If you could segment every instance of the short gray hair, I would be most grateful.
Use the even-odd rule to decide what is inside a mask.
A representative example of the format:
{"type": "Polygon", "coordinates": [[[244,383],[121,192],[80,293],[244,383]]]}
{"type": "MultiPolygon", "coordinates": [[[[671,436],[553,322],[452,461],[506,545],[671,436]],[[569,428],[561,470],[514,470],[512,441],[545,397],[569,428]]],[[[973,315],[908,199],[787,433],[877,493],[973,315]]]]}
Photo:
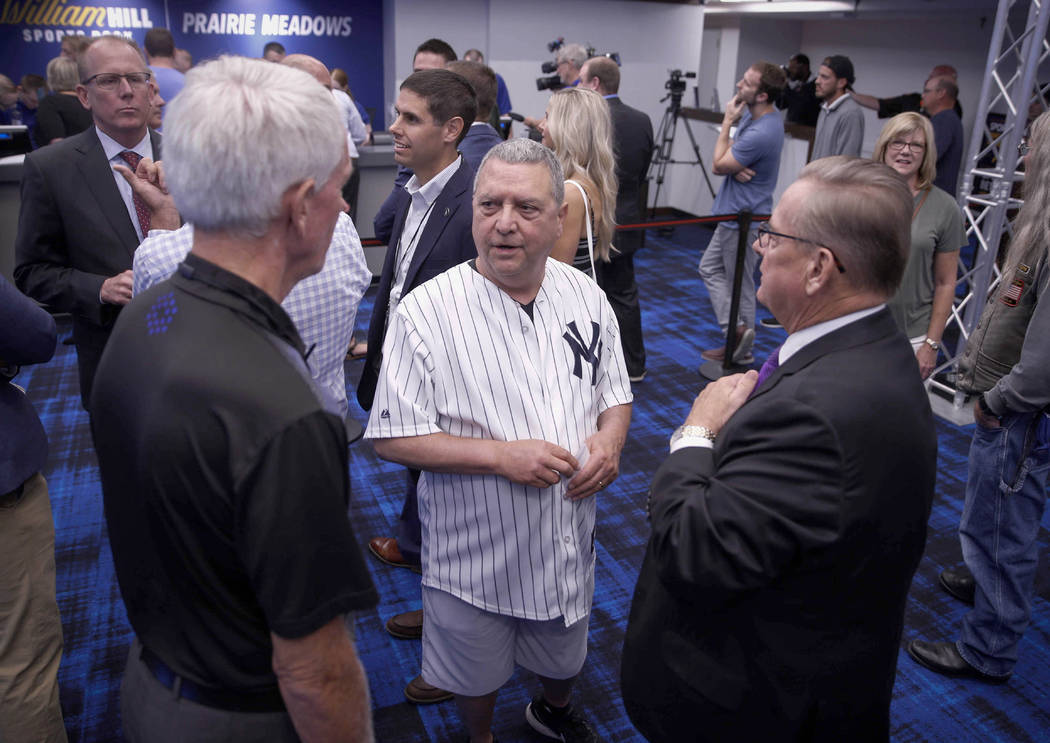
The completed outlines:
{"type": "Polygon", "coordinates": [[[811,195],[793,217],[801,237],[830,246],[846,268],[845,277],[858,289],[871,290],[890,298],[897,290],[911,250],[911,222],[913,200],[909,187],[896,171],[883,164],[866,159],[843,156],[833,156],[816,160],[805,166],[798,176],[798,182],[809,181],[816,186],[817,192],[811,195]]]}
{"type": "Polygon", "coordinates": [[[490,159],[510,164],[540,164],[546,166],[551,182],[550,194],[555,203],[560,206],[564,200],[564,179],[563,170],[555,154],[546,146],[527,138],[513,138],[496,145],[486,154],[479,167],[474,180],[474,192],[476,192],[481,175],[490,159]]]}
{"type": "Polygon", "coordinates": [[[47,85],[54,92],[75,90],[80,81],[77,64],[73,59],[64,57],[56,57],[49,61],[46,68],[47,85]]]}
{"type": "Polygon", "coordinates": [[[584,46],[578,43],[566,43],[557,50],[555,57],[556,62],[566,61],[572,64],[577,68],[581,68],[590,56],[584,46]]]}
{"type": "Polygon", "coordinates": [[[123,44],[135,52],[141,62],[141,68],[143,72],[150,72],[140,48],[134,40],[115,34],[110,34],[93,38],[77,58],[79,82],[82,82],[90,77],[90,73],[94,72],[93,66],[89,63],[90,51],[92,47],[98,45],[99,49],[104,44],[123,44]]]}
{"type": "Polygon", "coordinates": [[[165,117],[164,159],[168,185],[181,216],[201,230],[223,230],[254,237],[264,235],[270,221],[279,213],[282,196],[289,187],[313,178],[318,190],[329,178],[346,153],[346,133],[332,95],[309,74],[286,66],[237,56],[224,56],[191,69],[186,75],[184,89],[167,106],[165,117]]]}

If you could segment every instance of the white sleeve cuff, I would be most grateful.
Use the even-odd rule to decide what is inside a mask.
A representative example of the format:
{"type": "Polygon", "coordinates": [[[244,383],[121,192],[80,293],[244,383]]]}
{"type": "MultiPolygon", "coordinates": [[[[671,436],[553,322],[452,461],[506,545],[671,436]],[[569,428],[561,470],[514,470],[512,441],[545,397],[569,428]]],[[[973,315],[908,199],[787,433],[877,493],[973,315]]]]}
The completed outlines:
{"type": "Polygon", "coordinates": [[[670,445],[670,454],[687,447],[696,447],[713,448],[713,442],[705,437],[691,436],[683,436],[670,445]]]}

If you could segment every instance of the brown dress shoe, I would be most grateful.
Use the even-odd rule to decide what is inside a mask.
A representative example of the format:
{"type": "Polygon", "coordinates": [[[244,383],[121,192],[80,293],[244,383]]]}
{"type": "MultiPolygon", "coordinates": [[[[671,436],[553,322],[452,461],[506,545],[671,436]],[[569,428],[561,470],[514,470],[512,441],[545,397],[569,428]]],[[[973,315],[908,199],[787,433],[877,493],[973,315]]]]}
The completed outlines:
{"type": "Polygon", "coordinates": [[[422,679],[421,674],[410,681],[403,691],[409,702],[416,704],[432,704],[452,699],[454,695],[450,692],[436,687],[429,684],[422,679]]]}
{"type": "Polygon", "coordinates": [[[386,564],[397,567],[404,567],[412,570],[417,573],[421,573],[421,568],[419,563],[410,562],[404,558],[398,546],[396,538],[390,537],[376,537],[369,540],[369,549],[371,553],[381,561],[386,564]]]}
{"type": "Polygon", "coordinates": [[[393,616],[387,621],[386,626],[387,631],[393,636],[402,639],[421,639],[423,628],[423,609],[411,611],[393,616]]]}

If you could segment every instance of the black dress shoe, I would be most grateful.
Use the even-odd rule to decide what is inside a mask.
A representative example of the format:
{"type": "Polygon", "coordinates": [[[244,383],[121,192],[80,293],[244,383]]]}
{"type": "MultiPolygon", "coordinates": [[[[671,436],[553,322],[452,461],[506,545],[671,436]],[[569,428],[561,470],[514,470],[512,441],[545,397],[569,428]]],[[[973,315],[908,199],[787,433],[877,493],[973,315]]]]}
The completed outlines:
{"type": "Polygon", "coordinates": [[[991,683],[1004,683],[1008,680],[1010,675],[1002,676],[994,676],[983,673],[966,662],[959,653],[954,643],[950,642],[928,642],[914,639],[907,647],[908,654],[919,663],[929,669],[947,676],[972,678],[991,683]]]}
{"type": "Polygon", "coordinates": [[[946,569],[940,574],[939,581],[942,588],[950,595],[969,605],[974,605],[976,581],[969,569],[964,566],[958,569],[946,569]]]}

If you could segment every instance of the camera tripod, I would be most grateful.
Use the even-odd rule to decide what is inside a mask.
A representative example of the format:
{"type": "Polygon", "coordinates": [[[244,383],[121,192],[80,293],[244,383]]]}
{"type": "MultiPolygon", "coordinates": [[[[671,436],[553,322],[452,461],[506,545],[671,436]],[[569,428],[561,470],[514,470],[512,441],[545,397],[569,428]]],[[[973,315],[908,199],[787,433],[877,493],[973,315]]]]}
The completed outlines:
{"type": "MultiPolygon", "coordinates": [[[[695,156],[695,160],[675,160],[671,157],[674,140],[680,115],[682,97],[687,84],[675,70],[665,86],[670,92],[659,102],[671,101],[663,115],[656,139],[657,143],[647,180],[655,180],[656,184],[650,215],[654,216],[667,166],[671,164],[680,164],[699,165],[712,198],[716,197],[688,119],[684,119],[683,124],[688,136],[695,156]]],[[[686,76],[695,76],[692,72],[686,76]]]]}

